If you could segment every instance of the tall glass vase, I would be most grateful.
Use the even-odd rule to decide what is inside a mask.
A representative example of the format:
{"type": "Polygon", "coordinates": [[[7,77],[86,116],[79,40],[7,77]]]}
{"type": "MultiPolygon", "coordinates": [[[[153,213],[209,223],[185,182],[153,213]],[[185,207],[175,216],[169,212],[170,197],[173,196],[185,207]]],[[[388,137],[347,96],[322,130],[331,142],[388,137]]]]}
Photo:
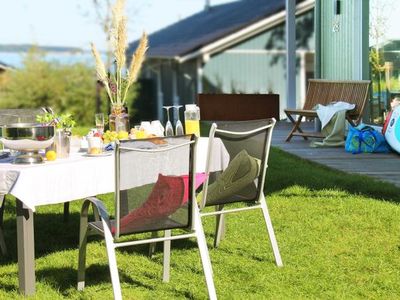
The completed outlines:
{"type": "Polygon", "coordinates": [[[112,103],[111,112],[109,116],[109,127],[111,131],[115,131],[117,132],[122,131],[126,131],[128,132],[130,128],[129,123],[129,116],[126,109],[123,105],[113,104],[112,103]]]}

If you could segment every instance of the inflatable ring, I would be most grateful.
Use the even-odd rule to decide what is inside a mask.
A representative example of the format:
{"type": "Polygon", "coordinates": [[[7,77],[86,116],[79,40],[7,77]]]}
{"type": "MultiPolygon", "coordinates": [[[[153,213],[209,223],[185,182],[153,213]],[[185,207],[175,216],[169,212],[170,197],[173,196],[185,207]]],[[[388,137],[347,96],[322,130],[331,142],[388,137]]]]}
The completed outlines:
{"type": "Polygon", "coordinates": [[[385,133],[385,138],[388,143],[392,148],[394,150],[399,153],[400,153],[400,106],[397,106],[393,111],[388,122],[385,133]]]}

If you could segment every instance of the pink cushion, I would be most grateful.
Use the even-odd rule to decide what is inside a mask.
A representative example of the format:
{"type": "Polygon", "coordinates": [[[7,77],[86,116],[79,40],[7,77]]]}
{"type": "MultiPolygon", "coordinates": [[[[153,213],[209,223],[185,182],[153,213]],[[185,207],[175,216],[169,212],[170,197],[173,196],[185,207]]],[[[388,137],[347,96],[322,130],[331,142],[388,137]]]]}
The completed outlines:
{"type": "MultiPolygon", "coordinates": [[[[147,225],[172,214],[183,205],[188,202],[189,196],[189,175],[177,176],[166,176],[159,174],[158,178],[147,200],[139,207],[133,210],[120,219],[120,229],[121,233],[128,233],[143,227],[147,225]]],[[[205,181],[206,177],[205,173],[197,173],[195,177],[195,188],[197,189],[205,181]]],[[[115,227],[112,227],[112,233],[115,233],[115,227]]]]}
{"type": "MultiPolygon", "coordinates": [[[[195,189],[196,189],[205,182],[207,176],[204,172],[202,173],[196,173],[195,178],[195,189]]],[[[189,197],[189,176],[187,175],[182,175],[184,176],[180,176],[183,178],[185,187],[184,194],[184,203],[186,203],[188,201],[189,197]]]]}

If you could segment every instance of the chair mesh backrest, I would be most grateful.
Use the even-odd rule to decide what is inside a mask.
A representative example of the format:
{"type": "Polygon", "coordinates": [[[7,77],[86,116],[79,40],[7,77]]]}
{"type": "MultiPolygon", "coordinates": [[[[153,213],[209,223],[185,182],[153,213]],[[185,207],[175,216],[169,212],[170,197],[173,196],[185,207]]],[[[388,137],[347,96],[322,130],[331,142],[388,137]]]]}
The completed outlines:
{"type": "Polygon", "coordinates": [[[116,218],[115,235],[178,228],[187,228],[191,226],[193,179],[192,181],[195,139],[191,135],[186,136],[140,140],[122,141],[116,150],[116,218]]]}
{"type": "Polygon", "coordinates": [[[254,202],[258,200],[264,184],[266,165],[268,158],[272,132],[275,123],[275,119],[270,119],[266,120],[258,120],[224,123],[217,123],[214,138],[220,138],[230,156],[230,161],[227,168],[223,171],[210,174],[207,189],[206,201],[205,205],[215,205],[236,202],[254,202]]]}

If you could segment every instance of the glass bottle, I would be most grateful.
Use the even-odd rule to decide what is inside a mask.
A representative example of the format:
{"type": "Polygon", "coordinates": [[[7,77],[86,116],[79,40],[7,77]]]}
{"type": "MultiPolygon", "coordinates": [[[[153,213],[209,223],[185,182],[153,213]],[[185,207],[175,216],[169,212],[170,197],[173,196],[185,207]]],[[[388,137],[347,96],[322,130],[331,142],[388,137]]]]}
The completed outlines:
{"type": "Polygon", "coordinates": [[[118,131],[124,131],[128,132],[130,128],[129,121],[129,116],[126,109],[123,105],[117,104],[112,104],[110,116],[109,114],[109,129],[112,131],[120,132],[118,131]]]}
{"type": "Polygon", "coordinates": [[[185,110],[184,114],[185,118],[185,128],[186,134],[195,134],[196,136],[200,136],[200,111],[199,107],[194,104],[188,104],[190,105],[185,105],[185,110]]]}

